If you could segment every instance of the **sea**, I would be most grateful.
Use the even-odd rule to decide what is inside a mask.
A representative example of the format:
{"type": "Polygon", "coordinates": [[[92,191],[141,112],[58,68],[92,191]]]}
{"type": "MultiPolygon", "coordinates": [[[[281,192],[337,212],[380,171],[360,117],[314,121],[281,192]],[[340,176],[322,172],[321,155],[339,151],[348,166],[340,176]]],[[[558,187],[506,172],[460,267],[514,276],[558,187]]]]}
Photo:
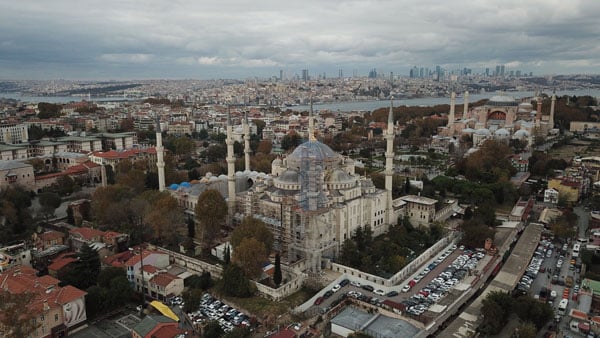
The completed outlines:
{"type": "MultiPolygon", "coordinates": [[[[84,100],[99,102],[131,101],[138,100],[141,98],[130,98],[121,96],[107,97],[67,96],[24,96],[19,93],[8,93],[0,92],[0,98],[10,98],[33,103],[39,102],[60,103],[79,102],[84,100]]],[[[346,112],[357,111],[372,111],[384,107],[389,107],[391,101],[387,100],[374,100],[370,101],[355,101],[314,104],[312,109],[321,110],[346,112]]],[[[423,97],[421,98],[410,98],[393,101],[394,106],[431,106],[450,103],[450,97],[423,97]]],[[[510,91],[508,92],[496,92],[470,93],[468,102],[472,103],[482,99],[488,99],[496,95],[507,95],[519,99],[535,96],[535,92],[531,91],[510,91]]],[[[600,97],[600,89],[578,89],[574,90],[559,90],[555,92],[557,96],[569,95],[582,96],[588,95],[596,98],[600,97]]],[[[286,108],[298,111],[306,111],[311,108],[307,105],[299,105],[286,108]]],[[[462,105],[464,101],[461,93],[457,93],[458,95],[456,102],[457,105],[462,105]]],[[[546,94],[551,95],[548,91],[546,94]]]]}

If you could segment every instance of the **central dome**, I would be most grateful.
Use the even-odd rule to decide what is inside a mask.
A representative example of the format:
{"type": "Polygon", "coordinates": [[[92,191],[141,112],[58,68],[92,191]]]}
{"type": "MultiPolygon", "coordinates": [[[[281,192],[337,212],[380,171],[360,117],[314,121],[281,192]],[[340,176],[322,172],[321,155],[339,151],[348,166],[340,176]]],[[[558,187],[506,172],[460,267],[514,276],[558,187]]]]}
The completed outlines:
{"type": "Polygon", "coordinates": [[[341,162],[342,156],[333,151],[330,147],[316,140],[310,140],[299,145],[287,158],[287,160],[291,168],[299,168],[302,160],[309,160],[318,163],[325,164],[326,168],[330,164],[341,162]]]}

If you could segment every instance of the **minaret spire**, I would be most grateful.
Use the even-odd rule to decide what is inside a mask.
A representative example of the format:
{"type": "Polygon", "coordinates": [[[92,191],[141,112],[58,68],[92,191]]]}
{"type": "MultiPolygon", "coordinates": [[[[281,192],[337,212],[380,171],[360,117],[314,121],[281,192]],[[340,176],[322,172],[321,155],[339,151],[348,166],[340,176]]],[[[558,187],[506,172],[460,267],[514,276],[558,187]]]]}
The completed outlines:
{"type": "MultiPolygon", "coordinates": [[[[454,125],[455,115],[456,94],[453,90],[451,94],[450,107],[450,111],[448,117],[448,126],[450,129],[454,125]]],[[[463,116],[464,119],[467,116],[463,116]]]]}
{"type": "Polygon", "coordinates": [[[234,151],[233,128],[232,122],[231,120],[230,107],[228,106],[226,136],[227,154],[226,163],[227,161],[228,185],[228,211],[231,216],[235,213],[236,196],[235,181],[235,162],[234,151]]]}
{"type": "Polygon", "coordinates": [[[316,141],[316,139],[314,129],[314,124],[313,109],[313,105],[312,96],[310,99],[310,103],[309,120],[308,135],[309,141],[316,141]]]}
{"type": "Polygon", "coordinates": [[[553,129],[554,127],[554,118],[555,110],[556,96],[554,90],[553,93],[551,103],[550,114],[548,123],[549,127],[549,129],[553,129]]]}
{"type": "Polygon", "coordinates": [[[156,143],[157,163],[156,163],[158,171],[159,191],[165,191],[165,174],[164,167],[165,169],[164,154],[164,148],[162,142],[162,135],[160,123],[160,117],[157,113],[156,120],[156,143]]]}
{"type": "Polygon", "coordinates": [[[393,103],[393,97],[390,100],[390,107],[388,117],[388,123],[386,132],[385,136],[386,142],[386,148],[385,157],[386,161],[385,170],[385,187],[387,195],[386,212],[386,221],[389,226],[394,220],[393,214],[392,197],[393,174],[394,170],[393,166],[394,150],[393,146],[394,138],[394,126],[393,103]]]}
{"type": "Polygon", "coordinates": [[[250,131],[247,110],[244,114],[244,118],[242,123],[243,127],[244,139],[244,144],[245,164],[245,170],[250,171],[250,155],[251,151],[250,146],[250,131]]]}
{"type": "Polygon", "coordinates": [[[470,92],[466,91],[464,93],[464,103],[463,118],[464,120],[467,116],[468,111],[469,97],[469,93],[470,92]]]}

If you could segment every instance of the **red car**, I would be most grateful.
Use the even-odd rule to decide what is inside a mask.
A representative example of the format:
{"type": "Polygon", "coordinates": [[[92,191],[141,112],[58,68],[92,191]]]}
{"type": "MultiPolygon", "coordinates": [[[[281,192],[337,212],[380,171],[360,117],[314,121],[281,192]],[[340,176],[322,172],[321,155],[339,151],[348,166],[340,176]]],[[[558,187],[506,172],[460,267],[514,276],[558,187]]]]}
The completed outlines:
{"type": "Polygon", "coordinates": [[[320,297],[316,299],[314,303],[314,305],[320,305],[323,301],[326,298],[322,297],[320,297]]]}

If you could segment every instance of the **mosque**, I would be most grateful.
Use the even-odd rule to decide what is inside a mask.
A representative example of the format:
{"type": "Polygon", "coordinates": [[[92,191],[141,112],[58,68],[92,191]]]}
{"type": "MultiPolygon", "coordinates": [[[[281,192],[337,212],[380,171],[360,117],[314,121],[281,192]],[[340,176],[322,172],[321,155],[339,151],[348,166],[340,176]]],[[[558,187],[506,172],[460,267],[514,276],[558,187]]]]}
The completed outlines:
{"type": "MultiPolygon", "coordinates": [[[[390,109],[385,137],[387,143],[385,175],[385,189],[377,189],[370,178],[356,174],[354,161],[335,152],[330,147],[316,140],[312,108],[309,117],[308,140],[300,145],[291,153],[272,162],[271,173],[259,173],[250,169],[250,133],[247,115],[242,121],[245,147],[245,171],[235,172],[235,161],[233,147],[235,130],[229,118],[227,125],[227,175],[215,176],[208,174],[199,181],[185,182],[165,187],[162,179],[160,189],[170,191],[187,214],[193,215],[199,194],[208,189],[217,189],[227,201],[232,221],[238,222],[248,215],[263,221],[273,231],[275,242],[274,249],[281,253],[282,261],[288,264],[302,263],[302,270],[317,272],[327,265],[327,261],[335,258],[344,240],[351,237],[358,227],[369,226],[375,236],[388,230],[390,225],[394,225],[405,210],[404,206],[415,204],[401,199],[392,200],[393,153],[394,128],[392,108],[390,109]]],[[[428,198],[414,196],[419,203],[419,198],[432,205],[428,198]]],[[[160,176],[162,155],[158,162],[160,176]]],[[[156,147],[162,149],[162,144],[156,147]]]]}
{"type": "Polygon", "coordinates": [[[452,92],[447,126],[440,128],[439,134],[448,137],[460,137],[464,135],[471,135],[473,140],[473,146],[476,147],[489,138],[508,143],[512,139],[525,140],[530,148],[533,144],[537,135],[545,136],[559,132],[554,127],[554,116],[556,96],[552,95],[550,115],[542,115],[542,99],[538,96],[536,100],[537,106],[535,111],[532,104],[528,102],[519,102],[513,97],[506,95],[499,95],[491,97],[483,106],[468,108],[469,92],[464,92],[464,111],[459,118],[455,112],[456,94],[452,92]]]}

